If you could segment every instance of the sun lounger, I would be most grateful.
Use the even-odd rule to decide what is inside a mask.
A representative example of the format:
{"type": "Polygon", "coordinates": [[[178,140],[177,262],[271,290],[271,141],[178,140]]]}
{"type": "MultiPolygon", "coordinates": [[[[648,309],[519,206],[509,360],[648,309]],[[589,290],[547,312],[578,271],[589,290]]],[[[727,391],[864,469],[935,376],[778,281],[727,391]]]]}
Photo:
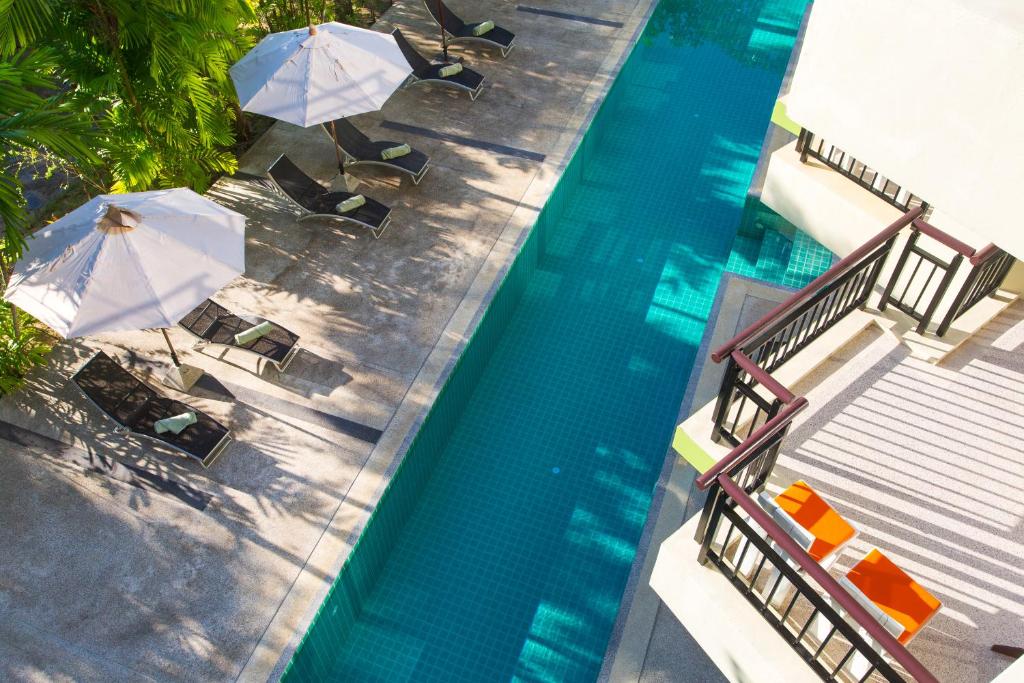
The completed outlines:
{"type": "MultiPolygon", "coordinates": [[[[907,645],[941,609],[942,603],[875,547],[838,581],[885,629],[903,645],[907,645]]],[[[856,653],[847,664],[846,670],[856,680],[862,680],[871,668],[868,658],[856,653]]],[[[884,651],[867,633],[865,629],[859,628],[860,635],[881,654],[885,656],[884,651]]]]}
{"type": "Polygon", "coordinates": [[[484,22],[467,23],[457,16],[440,0],[423,0],[432,17],[451,37],[449,42],[468,41],[480,42],[499,48],[503,58],[507,56],[514,46],[515,34],[499,26],[495,26],[489,30],[479,35],[473,31],[484,22]]]}
{"type": "Polygon", "coordinates": [[[130,432],[159,441],[199,461],[205,467],[210,466],[231,441],[230,431],[214,419],[196,408],[160,395],[100,350],[71,378],[87,398],[119,425],[118,431],[124,433],[130,432]],[[157,421],[188,412],[194,413],[197,421],[177,434],[170,432],[157,433],[154,426],[157,421]]]}
{"type": "Polygon", "coordinates": [[[199,348],[208,344],[222,345],[256,354],[259,359],[272,363],[279,372],[284,372],[298,351],[298,335],[273,322],[254,319],[244,319],[208,298],[179,321],[180,326],[199,338],[193,348],[199,348]],[[271,328],[269,332],[256,339],[243,344],[238,343],[235,336],[262,322],[269,322],[271,328]]]}
{"type": "Polygon", "coordinates": [[[283,154],[268,168],[268,176],[277,190],[302,210],[303,214],[299,220],[314,218],[330,218],[354,223],[369,229],[375,238],[379,238],[390,224],[390,209],[379,202],[368,197],[362,206],[347,212],[339,212],[336,207],[341,202],[355,196],[352,192],[329,191],[312,178],[308,176],[283,154]]]}
{"type": "Polygon", "coordinates": [[[345,158],[343,170],[363,164],[380,166],[409,175],[413,183],[418,185],[429,169],[429,157],[421,151],[413,149],[408,154],[385,160],[381,154],[384,150],[398,146],[401,143],[389,141],[372,141],[350,122],[343,118],[335,120],[332,124],[321,124],[324,130],[337,146],[345,158]]]}
{"type": "Polygon", "coordinates": [[[448,76],[440,76],[440,70],[446,65],[432,63],[422,56],[403,35],[399,29],[394,29],[392,33],[410,66],[413,70],[412,78],[413,82],[442,84],[458,88],[468,92],[472,100],[476,99],[482,90],[484,81],[484,77],[477,72],[464,66],[459,73],[448,76]]]}

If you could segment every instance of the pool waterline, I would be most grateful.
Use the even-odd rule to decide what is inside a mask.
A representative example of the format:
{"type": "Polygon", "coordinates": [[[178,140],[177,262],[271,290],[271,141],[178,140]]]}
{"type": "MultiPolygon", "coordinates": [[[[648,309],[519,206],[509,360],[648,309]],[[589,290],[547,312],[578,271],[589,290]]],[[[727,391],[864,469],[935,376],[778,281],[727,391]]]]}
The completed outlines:
{"type": "Polygon", "coordinates": [[[662,0],[444,387],[283,677],[289,680],[591,680],[599,670],[715,291],[725,267],[790,285],[801,285],[829,265],[821,250],[799,242],[800,253],[783,241],[736,234],[760,147],[805,0],[736,0],[711,6],[688,0],[662,0]]]}

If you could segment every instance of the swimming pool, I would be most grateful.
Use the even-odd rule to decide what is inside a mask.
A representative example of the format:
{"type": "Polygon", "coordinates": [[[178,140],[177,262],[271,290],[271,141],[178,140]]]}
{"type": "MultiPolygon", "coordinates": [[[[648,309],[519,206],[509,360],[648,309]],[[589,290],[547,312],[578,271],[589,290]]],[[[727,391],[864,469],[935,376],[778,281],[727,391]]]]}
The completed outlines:
{"type": "Polygon", "coordinates": [[[794,241],[763,225],[771,216],[745,196],[806,0],[662,0],[456,366],[284,675],[287,680],[418,681],[578,681],[597,677],[718,282],[725,268],[793,286],[802,285],[829,266],[829,253],[799,234],[794,241]]]}

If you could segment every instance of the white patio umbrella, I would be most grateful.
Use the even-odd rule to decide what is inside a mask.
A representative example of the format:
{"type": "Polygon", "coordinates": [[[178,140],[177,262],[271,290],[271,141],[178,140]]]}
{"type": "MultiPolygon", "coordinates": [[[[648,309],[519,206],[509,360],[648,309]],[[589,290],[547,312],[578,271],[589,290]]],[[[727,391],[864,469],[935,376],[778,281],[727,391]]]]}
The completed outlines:
{"type": "Polygon", "coordinates": [[[303,127],[307,127],[380,109],[392,93],[402,85],[412,70],[392,35],[330,21],[317,26],[269,34],[229,70],[243,110],[268,116],[303,127]]]}
{"type": "Polygon", "coordinates": [[[28,312],[67,339],[105,332],[161,328],[180,378],[182,367],[164,329],[175,325],[185,314],[244,271],[244,216],[212,202],[187,188],[98,196],[33,235],[27,255],[16,264],[3,298],[28,312]]]}

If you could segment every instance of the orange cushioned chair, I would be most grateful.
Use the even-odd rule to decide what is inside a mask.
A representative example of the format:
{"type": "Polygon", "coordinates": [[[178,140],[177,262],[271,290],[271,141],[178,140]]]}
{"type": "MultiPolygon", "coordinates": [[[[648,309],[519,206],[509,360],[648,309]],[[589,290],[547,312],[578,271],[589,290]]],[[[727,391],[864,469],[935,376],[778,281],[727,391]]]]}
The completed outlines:
{"type": "Polygon", "coordinates": [[[820,564],[832,564],[828,560],[833,560],[838,557],[839,551],[857,535],[857,530],[838,513],[805,482],[801,480],[794,483],[776,497],[775,501],[793,520],[815,538],[807,553],[820,564]]]}
{"type": "Polygon", "coordinates": [[[847,579],[869,600],[889,617],[899,623],[903,630],[897,638],[903,645],[909,643],[939,611],[942,603],[876,548],[871,551],[847,573],[847,579]]]}

